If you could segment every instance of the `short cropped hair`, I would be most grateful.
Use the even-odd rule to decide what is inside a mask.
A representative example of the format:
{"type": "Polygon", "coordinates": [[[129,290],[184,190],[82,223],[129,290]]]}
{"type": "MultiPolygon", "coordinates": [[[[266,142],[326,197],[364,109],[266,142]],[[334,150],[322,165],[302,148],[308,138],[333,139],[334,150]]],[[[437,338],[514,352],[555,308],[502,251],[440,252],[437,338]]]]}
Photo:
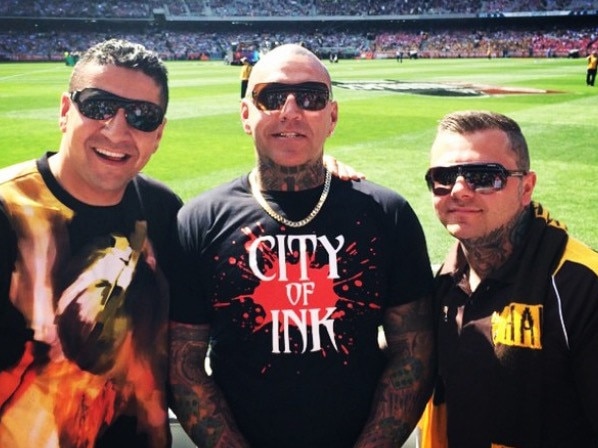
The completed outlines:
{"type": "Polygon", "coordinates": [[[155,81],[160,90],[160,104],[166,113],[169,98],[168,83],[168,73],[165,65],[156,52],[146,49],[143,45],[125,40],[121,39],[110,39],[96,44],[83,53],[73,69],[69,84],[69,91],[80,89],[80,80],[82,69],[86,64],[92,63],[102,65],[113,65],[133,70],[140,71],[155,81]]]}
{"type": "Polygon", "coordinates": [[[453,112],[446,115],[440,120],[438,127],[438,132],[452,132],[460,134],[470,134],[478,131],[493,130],[498,130],[504,132],[507,136],[512,150],[516,156],[518,169],[529,171],[530,167],[530,159],[528,146],[526,140],[518,123],[509,117],[495,112],[485,111],[468,110],[453,112]]]}

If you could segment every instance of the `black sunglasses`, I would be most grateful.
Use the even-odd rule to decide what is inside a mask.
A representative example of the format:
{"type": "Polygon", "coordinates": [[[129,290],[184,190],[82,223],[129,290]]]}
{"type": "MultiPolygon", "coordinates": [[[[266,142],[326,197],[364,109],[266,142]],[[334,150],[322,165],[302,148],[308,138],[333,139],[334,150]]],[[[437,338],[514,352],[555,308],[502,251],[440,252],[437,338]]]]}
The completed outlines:
{"type": "Polygon", "coordinates": [[[143,132],[151,132],[157,129],[164,119],[164,111],[160,106],[151,102],[127,99],[103,90],[94,88],[87,88],[76,91],[70,93],[70,98],[77,106],[81,114],[88,118],[96,120],[106,120],[115,116],[120,108],[124,109],[127,123],[132,127],[143,132]]]}
{"type": "Polygon", "coordinates": [[[297,105],[302,109],[310,111],[318,111],[324,109],[331,97],[330,91],[328,87],[325,83],[317,82],[306,82],[297,84],[269,83],[264,83],[256,84],[252,93],[252,99],[257,108],[263,111],[274,111],[282,109],[289,95],[293,93],[297,105]]]}
{"type": "Polygon", "coordinates": [[[511,176],[518,177],[524,177],[528,172],[524,170],[509,170],[497,163],[472,163],[458,165],[433,167],[428,170],[425,177],[428,187],[436,196],[442,196],[447,195],[451,192],[458,177],[463,176],[469,188],[478,192],[485,194],[493,193],[502,189],[506,186],[507,178],[511,176]]]}

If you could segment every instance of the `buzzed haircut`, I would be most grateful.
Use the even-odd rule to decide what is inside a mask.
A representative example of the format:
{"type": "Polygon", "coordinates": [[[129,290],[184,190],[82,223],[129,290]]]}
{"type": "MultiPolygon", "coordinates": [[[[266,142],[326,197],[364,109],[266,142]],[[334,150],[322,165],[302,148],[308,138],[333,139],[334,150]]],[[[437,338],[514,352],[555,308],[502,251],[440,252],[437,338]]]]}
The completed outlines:
{"type": "Polygon", "coordinates": [[[518,123],[509,117],[499,113],[488,111],[467,110],[454,112],[447,114],[439,121],[438,132],[452,132],[460,134],[469,134],[480,131],[491,130],[498,130],[504,132],[509,140],[511,149],[515,153],[517,161],[518,169],[529,171],[530,167],[530,159],[528,146],[526,140],[518,123]]]}
{"type": "Polygon", "coordinates": [[[168,80],[168,74],[167,69],[164,63],[156,52],[149,50],[140,44],[121,39],[110,39],[96,44],[83,53],[73,69],[69,84],[69,90],[72,91],[81,88],[80,81],[82,69],[86,64],[92,63],[100,65],[110,65],[139,71],[154,80],[159,87],[160,91],[160,104],[165,112],[169,101],[168,80]]]}

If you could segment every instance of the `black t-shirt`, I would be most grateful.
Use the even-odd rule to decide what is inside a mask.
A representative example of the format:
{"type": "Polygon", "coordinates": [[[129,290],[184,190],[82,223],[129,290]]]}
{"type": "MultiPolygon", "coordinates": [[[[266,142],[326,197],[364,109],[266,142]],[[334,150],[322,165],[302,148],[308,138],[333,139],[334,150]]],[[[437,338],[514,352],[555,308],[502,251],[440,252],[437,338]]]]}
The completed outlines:
{"type": "MultiPolygon", "coordinates": [[[[422,229],[409,204],[398,194],[369,182],[345,182],[333,179],[330,193],[318,215],[308,224],[299,228],[286,227],[268,216],[252,197],[246,176],[200,196],[184,206],[179,215],[179,229],[186,269],[181,269],[174,288],[170,317],[176,321],[200,324],[209,322],[211,330],[210,360],[215,380],[222,389],[242,433],[254,447],[342,448],[353,446],[369,413],[375,389],[386,359],[378,346],[378,333],[385,310],[420,298],[431,291],[432,276],[422,229]]],[[[295,193],[278,192],[265,195],[271,205],[293,221],[305,217],[319,200],[321,188],[295,193]]]]}

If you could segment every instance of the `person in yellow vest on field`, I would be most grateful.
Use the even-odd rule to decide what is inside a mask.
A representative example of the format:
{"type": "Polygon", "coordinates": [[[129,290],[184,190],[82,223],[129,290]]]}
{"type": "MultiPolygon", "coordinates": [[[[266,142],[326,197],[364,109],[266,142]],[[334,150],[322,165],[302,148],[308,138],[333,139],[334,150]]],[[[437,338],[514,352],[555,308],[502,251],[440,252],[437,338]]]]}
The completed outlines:
{"type": "Polygon", "coordinates": [[[241,75],[240,73],[241,85],[241,100],[245,97],[246,92],[249,78],[252,68],[250,61],[246,57],[242,57],[240,60],[242,64],[241,75]]]}
{"type": "Polygon", "coordinates": [[[594,51],[586,58],[588,63],[587,67],[586,84],[589,86],[594,86],[597,72],[598,64],[598,55],[596,51],[594,51]]]}

